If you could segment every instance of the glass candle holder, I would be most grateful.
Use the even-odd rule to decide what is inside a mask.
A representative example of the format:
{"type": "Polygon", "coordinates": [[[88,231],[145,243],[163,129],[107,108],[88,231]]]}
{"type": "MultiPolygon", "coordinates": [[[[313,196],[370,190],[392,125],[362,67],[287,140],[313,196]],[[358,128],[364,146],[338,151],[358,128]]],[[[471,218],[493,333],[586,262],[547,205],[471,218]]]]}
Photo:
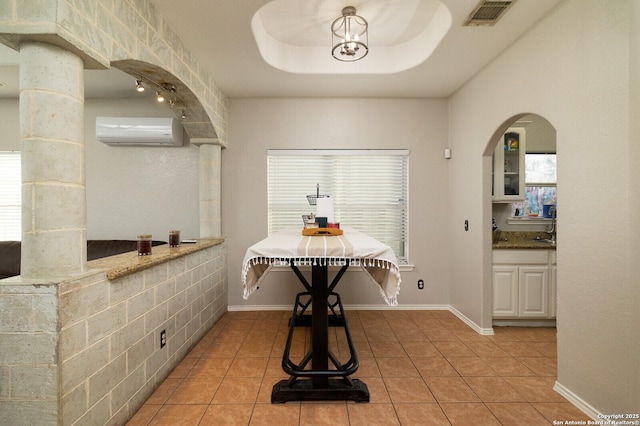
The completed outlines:
{"type": "Polygon", "coordinates": [[[137,244],[138,256],[152,255],[152,235],[148,234],[137,235],[137,244]]]}
{"type": "Polygon", "coordinates": [[[178,230],[173,230],[169,231],[169,246],[172,247],[179,247],[180,245],[180,231],[178,230]]]}

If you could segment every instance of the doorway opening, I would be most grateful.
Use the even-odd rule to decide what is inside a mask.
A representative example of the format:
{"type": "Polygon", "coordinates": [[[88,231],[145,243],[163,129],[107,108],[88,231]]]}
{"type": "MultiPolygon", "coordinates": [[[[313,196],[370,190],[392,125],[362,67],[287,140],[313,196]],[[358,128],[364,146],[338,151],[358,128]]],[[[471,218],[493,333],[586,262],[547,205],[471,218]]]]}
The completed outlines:
{"type": "Polygon", "coordinates": [[[490,156],[491,172],[491,192],[487,197],[493,222],[491,268],[491,316],[493,325],[556,327],[557,258],[556,252],[559,230],[556,219],[558,202],[561,197],[556,188],[557,180],[556,131],[552,124],[543,117],[535,114],[520,114],[505,121],[496,131],[485,149],[485,155],[490,156]]]}

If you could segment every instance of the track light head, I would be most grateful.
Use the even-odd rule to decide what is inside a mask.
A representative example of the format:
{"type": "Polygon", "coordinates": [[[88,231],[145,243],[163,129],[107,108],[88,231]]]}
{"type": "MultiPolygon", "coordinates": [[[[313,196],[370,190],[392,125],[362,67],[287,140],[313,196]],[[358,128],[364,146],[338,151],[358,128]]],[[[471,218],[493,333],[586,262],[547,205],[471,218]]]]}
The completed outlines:
{"type": "Polygon", "coordinates": [[[162,92],[158,91],[156,91],[156,96],[157,102],[161,103],[165,101],[165,98],[162,92]]]}
{"type": "Polygon", "coordinates": [[[143,85],[142,84],[142,80],[137,79],[136,82],[136,91],[139,92],[144,92],[145,89],[143,85]]]}

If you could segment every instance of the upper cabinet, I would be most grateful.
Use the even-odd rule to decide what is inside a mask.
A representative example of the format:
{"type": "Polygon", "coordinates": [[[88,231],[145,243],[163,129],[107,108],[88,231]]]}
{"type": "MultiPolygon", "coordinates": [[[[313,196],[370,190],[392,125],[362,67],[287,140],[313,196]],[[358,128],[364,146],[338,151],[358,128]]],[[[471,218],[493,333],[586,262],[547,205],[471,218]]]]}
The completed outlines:
{"type": "Polygon", "coordinates": [[[492,200],[495,202],[506,202],[523,201],[525,197],[525,168],[526,134],[524,128],[517,127],[513,127],[508,129],[501,140],[497,145],[493,156],[492,183],[492,200]]]}

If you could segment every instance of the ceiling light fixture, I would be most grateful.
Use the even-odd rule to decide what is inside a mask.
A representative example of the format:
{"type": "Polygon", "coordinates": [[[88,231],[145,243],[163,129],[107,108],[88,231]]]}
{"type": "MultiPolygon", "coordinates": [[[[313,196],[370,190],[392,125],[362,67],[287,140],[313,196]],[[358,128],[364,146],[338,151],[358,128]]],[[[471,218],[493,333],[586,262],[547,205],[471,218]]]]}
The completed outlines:
{"type": "Polygon", "coordinates": [[[187,117],[186,111],[184,110],[182,110],[181,115],[181,119],[186,119],[187,117]]]}
{"type": "Polygon", "coordinates": [[[339,61],[352,62],[362,59],[368,54],[368,22],[362,17],[356,14],[356,8],[352,6],[348,6],[342,9],[342,16],[334,20],[331,26],[332,36],[332,56],[339,61]]]}
{"type": "Polygon", "coordinates": [[[164,102],[165,98],[161,91],[156,91],[156,98],[157,102],[161,103],[164,102]]]}
{"type": "Polygon", "coordinates": [[[143,85],[142,84],[142,80],[138,79],[136,81],[136,91],[139,92],[144,92],[145,89],[143,85]]]}

